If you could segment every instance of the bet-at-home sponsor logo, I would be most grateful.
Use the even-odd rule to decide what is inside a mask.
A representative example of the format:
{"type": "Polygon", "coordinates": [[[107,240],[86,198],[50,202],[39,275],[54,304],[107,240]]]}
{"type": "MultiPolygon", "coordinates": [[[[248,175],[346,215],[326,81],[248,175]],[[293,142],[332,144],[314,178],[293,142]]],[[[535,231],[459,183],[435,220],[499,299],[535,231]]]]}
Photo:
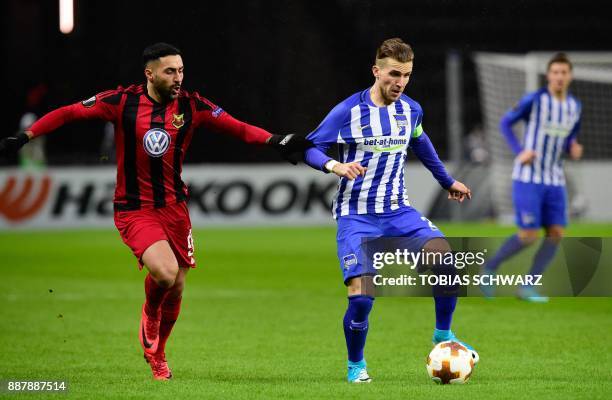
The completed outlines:
{"type": "Polygon", "coordinates": [[[571,125],[548,122],[543,124],[543,128],[546,133],[551,136],[557,136],[564,137],[568,136],[572,127],[571,125]]]}
{"type": "Polygon", "coordinates": [[[408,137],[374,137],[372,138],[365,138],[363,143],[364,147],[367,147],[366,151],[379,152],[395,152],[402,151],[406,146],[408,142],[408,137]]]}

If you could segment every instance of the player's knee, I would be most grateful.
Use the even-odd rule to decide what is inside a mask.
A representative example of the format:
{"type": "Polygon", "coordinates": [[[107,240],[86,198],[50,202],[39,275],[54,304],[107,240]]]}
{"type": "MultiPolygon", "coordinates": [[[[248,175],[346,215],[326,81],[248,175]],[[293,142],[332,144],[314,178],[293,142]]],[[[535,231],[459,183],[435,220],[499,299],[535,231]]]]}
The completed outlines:
{"type": "Polygon", "coordinates": [[[163,275],[159,277],[158,281],[158,285],[166,289],[172,288],[174,285],[175,279],[170,275],[163,275]]]}
{"type": "Polygon", "coordinates": [[[171,266],[166,266],[168,267],[159,269],[155,277],[158,285],[167,289],[172,288],[175,284],[177,280],[178,267],[174,268],[171,266]]]}
{"type": "Polygon", "coordinates": [[[348,295],[350,297],[363,295],[364,296],[369,296],[373,298],[375,293],[374,288],[373,280],[371,276],[367,275],[360,276],[354,277],[347,281],[348,295]]]}
{"type": "Polygon", "coordinates": [[[534,243],[538,240],[538,232],[537,230],[533,230],[529,229],[531,230],[523,230],[519,231],[518,237],[523,245],[530,245],[534,243]]]}
{"type": "Polygon", "coordinates": [[[428,241],[423,247],[423,251],[426,252],[446,253],[451,251],[450,245],[445,238],[435,238],[428,241]]]}
{"type": "Polygon", "coordinates": [[[448,274],[448,271],[442,271],[443,262],[442,261],[451,250],[450,244],[448,242],[445,238],[435,238],[428,241],[423,247],[423,252],[425,256],[417,266],[417,272],[421,273],[429,268],[433,268],[434,272],[448,274]]]}
{"type": "Polygon", "coordinates": [[[560,240],[564,235],[564,229],[559,227],[551,227],[546,229],[546,237],[553,240],[560,240]]]}

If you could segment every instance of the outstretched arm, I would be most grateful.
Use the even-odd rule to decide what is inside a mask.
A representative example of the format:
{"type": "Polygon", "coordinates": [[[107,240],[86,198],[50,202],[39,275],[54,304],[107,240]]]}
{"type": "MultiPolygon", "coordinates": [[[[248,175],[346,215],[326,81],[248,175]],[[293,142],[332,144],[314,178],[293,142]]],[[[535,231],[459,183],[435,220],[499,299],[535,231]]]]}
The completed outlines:
{"type": "Polygon", "coordinates": [[[221,112],[223,113],[216,118],[210,118],[208,126],[213,130],[217,132],[227,134],[235,137],[247,143],[256,144],[265,144],[273,135],[264,129],[244,122],[236,119],[226,112],[221,112]]]}
{"type": "Polygon", "coordinates": [[[286,135],[282,135],[272,134],[264,129],[238,120],[225,112],[218,118],[213,120],[210,125],[213,130],[231,135],[240,139],[247,143],[256,144],[266,144],[274,148],[285,159],[295,165],[303,156],[304,150],[313,145],[302,136],[292,134],[286,135]]]}
{"type": "Polygon", "coordinates": [[[293,164],[297,164],[297,161],[302,157],[304,150],[313,145],[303,137],[298,135],[278,135],[270,133],[264,129],[239,120],[233,117],[228,113],[208,100],[196,94],[194,94],[196,111],[194,118],[195,126],[205,125],[214,131],[233,136],[247,143],[254,144],[267,144],[279,152],[282,157],[293,164]]]}
{"type": "Polygon", "coordinates": [[[5,138],[0,141],[0,155],[16,152],[31,139],[51,132],[72,121],[91,119],[100,119],[110,121],[114,121],[116,113],[117,99],[118,94],[114,91],[108,91],[99,94],[87,100],[59,108],[50,112],[42,117],[23,132],[18,133],[14,136],[5,138]],[[113,99],[109,100],[112,95],[113,99]]]}

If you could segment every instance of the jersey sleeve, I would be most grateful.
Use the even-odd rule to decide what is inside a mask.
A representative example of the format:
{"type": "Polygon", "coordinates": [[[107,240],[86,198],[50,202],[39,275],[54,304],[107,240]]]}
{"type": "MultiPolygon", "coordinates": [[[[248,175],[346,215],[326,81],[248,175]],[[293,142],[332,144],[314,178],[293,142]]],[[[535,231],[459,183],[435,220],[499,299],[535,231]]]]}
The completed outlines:
{"type": "Polygon", "coordinates": [[[410,147],[415,155],[432,174],[441,186],[445,189],[450,188],[455,181],[447,171],[444,165],[440,159],[428,136],[424,131],[422,126],[423,114],[422,109],[420,109],[416,117],[413,131],[411,132],[410,147]]]}
{"type": "Polygon", "coordinates": [[[422,135],[423,131],[422,123],[423,119],[423,111],[419,104],[415,104],[418,106],[417,111],[414,127],[411,133],[411,139],[413,139],[417,138],[422,135]]]}
{"type": "Polygon", "coordinates": [[[332,109],[315,130],[308,134],[306,138],[314,144],[314,147],[308,149],[305,153],[304,162],[312,168],[327,172],[324,168],[325,164],[332,159],[326,153],[331,145],[337,143],[340,131],[350,116],[349,110],[343,102],[332,109]]]}
{"type": "Polygon", "coordinates": [[[318,126],[315,130],[308,134],[306,138],[318,147],[327,149],[332,144],[337,143],[340,131],[347,120],[350,117],[348,109],[344,103],[340,103],[329,112],[329,113],[318,126]]]}
{"type": "Polygon", "coordinates": [[[534,94],[528,94],[521,99],[514,107],[505,113],[500,122],[500,130],[514,154],[516,155],[522,151],[522,147],[512,129],[512,126],[520,120],[527,121],[532,108],[535,97],[534,94]]]}
{"type": "Polygon", "coordinates": [[[236,119],[220,107],[196,93],[194,95],[194,114],[193,119],[194,127],[206,127],[216,132],[233,136],[238,138],[247,143],[265,144],[272,135],[271,133],[261,128],[236,119]]]}
{"type": "Polygon", "coordinates": [[[112,90],[97,94],[86,100],[56,109],[45,115],[25,130],[32,132],[34,138],[35,137],[46,134],[55,130],[68,123],[75,121],[96,119],[114,122],[118,116],[122,93],[118,90],[112,90]]]}
{"type": "Polygon", "coordinates": [[[304,158],[304,162],[308,165],[315,169],[317,169],[327,173],[328,172],[325,168],[325,164],[331,160],[332,160],[332,157],[328,156],[325,151],[321,150],[320,148],[315,146],[310,148],[305,151],[304,158]]]}
{"type": "Polygon", "coordinates": [[[193,121],[194,127],[198,127],[205,126],[211,123],[222,116],[226,113],[222,108],[197,93],[193,93],[191,96],[192,98],[194,109],[193,121]]]}

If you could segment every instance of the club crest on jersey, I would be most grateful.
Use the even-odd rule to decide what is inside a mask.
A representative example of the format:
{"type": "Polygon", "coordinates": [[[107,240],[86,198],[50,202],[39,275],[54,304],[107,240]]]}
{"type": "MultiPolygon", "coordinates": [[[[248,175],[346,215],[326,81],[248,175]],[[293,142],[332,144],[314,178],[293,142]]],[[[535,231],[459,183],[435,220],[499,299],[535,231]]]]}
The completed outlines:
{"type": "Polygon", "coordinates": [[[409,125],[406,115],[402,114],[398,114],[400,115],[394,115],[395,120],[396,120],[397,126],[400,130],[403,127],[408,127],[409,125]]]}
{"type": "Polygon", "coordinates": [[[172,124],[175,128],[179,129],[180,128],[184,125],[184,114],[173,114],[173,119],[172,124]]]}
{"type": "Polygon", "coordinates": [[[160,157],[164,155],[167,151],[170,145],[171,139],[170,135],[164,130],[159,128],[154,128],[146,132],[144,136],[143,141],[144,148],[147,154],[152,157],[160,157]]]}

